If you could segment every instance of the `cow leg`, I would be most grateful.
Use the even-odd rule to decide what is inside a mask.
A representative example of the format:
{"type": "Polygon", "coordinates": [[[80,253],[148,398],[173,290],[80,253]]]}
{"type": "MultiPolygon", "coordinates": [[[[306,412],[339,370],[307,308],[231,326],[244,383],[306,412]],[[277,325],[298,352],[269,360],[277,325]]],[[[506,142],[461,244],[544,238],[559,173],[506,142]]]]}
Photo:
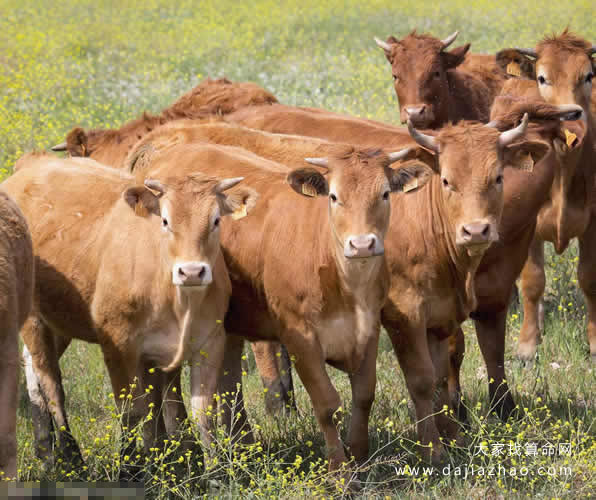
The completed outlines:
{"type": "Polygon", "coordinates": [[[456,438],[458,431],[458,424],[443,410],[451,408],[450,397],[448,380],[450,359],[449,356],[449,339],[447,338],[440,340],[434,335],[430,334],[428,340],[429,349],[434,366],[436,379],[435,383],[436,391],[434,402],[435,419],[438,431],[444,436],[451,439],[456,438]]]}
{"type": "MultiPolygon", "coordinates": [[[[147,421],[144,427],[144,433],[145,448],[156,446],[161,447],[167,435],[164,416],[165,406],[165,402],[163,398],[165,391],[164,382],[167,375],[160,370],[154,369],[154,363],[144,361],[140,363],[139,371],[136,376],[136,384],[139,390],[131,390],[134,399],[142,399],[145,401],[136,403],[143,418],[151,412],[152,416],[151,420],[147,421]],[[150,391],[143,394],[140,392],[148,390],[150,391]],[[146,406],[146,412],[143,410],[146,406]]],[[[133,429],[129,428],[128,433],[133,429]]]]}
{"type": "Polygon", "coordinates": [[[163,416],[167,433],[171,435],[175,434],[183,424],[189,418],[182,398],[181,381],[182,369],[177,369],[170,373],[161,372],[162,381],[163,416]]]}
{"type": "Polygon", "coordinates": [[[467,411],[462,399],[462,394],[460,382],[460,370],[463,362],[465,351],[465,339],[462,329],[458,328],[449,338],[448,342],[449,358],[448,385],[451,404],[456,413],[459,422],[463,423],[467,423],[467,411]]]}
{"type": "Polygon", "coordinates": [[[504,358],[507,308],[490,315],[479,314],[474,317],[478,341],[487,369],[489,380],[489,394],[491,405],[503,421],[508,418],[515,408],[515,403],[506,382],[504,366],[504,358]]]}
{"type": "Polygon", "coordinates": [[[226,344],[226,336],[223,326],[214,331],[201,347],[201,351],[194,353],[191,362],[191,404],[193,421],[198,422],[202,443],[208,450],[213,439],[213,432],[215,428],[217,409],[216,392],[222,369],[226,344]]]}
{"type": "Polygon", "coordinates": [[[521,284],[523,299],[523,305],[524,315],[517,350],[517,355],[521,360],[528,361],[532,360],[536,354],[537,346],[541,341],[541,329],[543,322],[544,307],[542,302],[545,288],[544,253],[544,245],[543,241],[535,237],[530,246],[528,256],[521,274],[521,284]]]}
{"type": "Polygon", "coordinates": [[[4,479],[16,479],[17,473],[16,417],[18,402],[19,359],[18,344],[18,329],[7,313],[3,313],[0,320],[3,330],[0,339],[0,348],[3,358],[0,366],[0,481],[4,479]]]}
{"type": "Polygon", "coordinates": [[[587,334],[592,362],[596,364],[596,233],[596,219],[593,215],[586,231],[579,240],[579,249],[578,280],[584,295],[587,308],[587,334]]]}
{"type": "Polygon", "coordinates": [[[350,375],[351,386],[352,390],[352,416],[349,430],[348,441],[351,453],[357,462],[362,463],[368,458],[369,449],[368,436],[368,425],[370,412],[375,395],[376,377],[376,365],[378,342],[378,336],[376,336],[369,342],[363,362],[359,370],[355,373],[350,375]]]}
{"type": "Polygon", "coordinates": [[[242,386],[242,373],[241,360],[244,344],[244,338],[228,334],[227,333],[225,341],[225,348],[223,368],[218,385],[218,393],[220,394],[223,405],[222,417],[224,425],[229,437],[234,441],[240,441],[249,445],[253,440],[253,436],[247,416],[244,404],[242,386]]]}
{"type": "Polygon", "coordinates": [[[293,396],[293,384],[291,372],[291,366],[287,350],[283,345],[278,342],[259,341],[251,343],[256,363],[263,385],[266,390],[265,395],[265,405],[267,413],[271,415],[287,414],[291,410],[296,408],[293,396]]]}
{"type": "Polygon", "coordinates": [[[430,355],[426,331],[424,328],[398,328],[390,323],[384,316],[383,324],[389,335],[405,379],[408,390],[415,406],[417,423],[417,432],[420,442],[424,445],[432,444],[432,448],[425,449],[426,458],[436,463],[442,459],[443,448],[433,416],[433,402],[435,378],[434,366],[430,355]]]}
{"type": "Polygon", "coordinates": [[[58,448],[66,461],[72,464],[82,463],[82,456],[78,445],[71,432],[65,409],[65,397],[63,389],[59,364],[59,359],[70,342],[70,339],[54,336],[48,327],[37,317],[30,316],[25,323],[21,331],[22,336],[26,346],[24,353],[26,367],[27,387],[32,406],[32,412],[37,456],[41,458],[47,466],[51,466],[53,445],[52,419],[59,437],[58,448]]]}

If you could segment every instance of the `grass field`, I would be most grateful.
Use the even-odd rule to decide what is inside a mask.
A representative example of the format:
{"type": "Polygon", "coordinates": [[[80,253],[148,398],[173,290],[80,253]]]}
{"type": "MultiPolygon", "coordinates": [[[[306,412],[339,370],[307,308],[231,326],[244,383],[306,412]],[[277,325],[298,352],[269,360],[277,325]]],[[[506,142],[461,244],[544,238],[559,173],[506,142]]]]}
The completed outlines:
{"type": "MultiPolygon", "coordinates": [[[[444,37],[458,28],[461,42],[472,42],[472,51],[491,52],[507,46],[532,46],[543,35],[569,27],[595,42],[594,4],[586,0],[559,3],[466,1],[295,1],[285,2],[177,1],[105,1],[51,2],[47,0],[2,0],[0,13],[0,179],[10,174],[14,161],[24,152],[57,144],[73,126],[115,127],[147,110],[157,112],[207,76],[253,81],[273,92],[283,103],[315,106],[395,123],[399,122],[388,64],[372,37],[401,36],[415,28],[444,37]]],[[[561,497],[596,498],[596,370],[588,360],[583,303],[575,281],[576,251],[574,247],[557,257],[548,249],[547,330],[536,361],[526,368],[514,360],[513,352],[521,320],[518,308],[512,308],[508,324],[507,372],[522,418],[504,424],[488,414],[485,370],[471,325],[466,324],[466,352],[462,382],[471,424],[465,435],[466,446],[450,451],[448,473],[423,474],[412,451],[415,436],[413,416],[404,382],[385,336],[379,352],[377,394],[370,425],[371,461],[359,472],[363,495],[371,497],[422,496],[460,498],[561,497]],[[543,455],[549,444],[571,443],[571,454],[543,455]],[[466,477],[454,471],[471,463],[477,468],[466,477]],[[508,474],[490,474],[489,466],[506,466],[508,474]],[[509,455],[509,444],[522,446],[521,455],[509,455]],[[535,444],[539,455],[530,454],[535,444]]],[[[231,449],[224,436],[217,441],[216,460],[201,471],[195,466],[201,457],[184,455],[173,441],[152,455],[147,495],[191,498],[204,493],[224,497],[276,497],[293,498],[342,494],[326,477],[323,444],[304,388],[297,383],[298,414],[285,419],[266,417],[258,375],[249,368],[246,378],[249,413],[261,443],[240,453],[231,449]]],[[[74,343],[61,361],[71,425],[88,461],[85,469],[70,471],[59,464],[54,471],[43,472],[34,458],[32,425],[24,398],[19,409],[19,464],[21,480],[115,480],[118,469],[118,419],[114,412],[109,382],[98,347],[74,343]]],[[[347,377],[329,367],[349,414],[350,389],[347,377]]]]}

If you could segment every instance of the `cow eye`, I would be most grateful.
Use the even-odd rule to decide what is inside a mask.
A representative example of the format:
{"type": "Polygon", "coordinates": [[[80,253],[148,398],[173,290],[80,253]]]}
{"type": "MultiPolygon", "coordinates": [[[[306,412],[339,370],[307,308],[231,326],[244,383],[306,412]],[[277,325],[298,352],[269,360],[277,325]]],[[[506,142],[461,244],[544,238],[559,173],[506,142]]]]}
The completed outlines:
{"type": "Polygon", "coordinates": [[[442,178],[442,183],[444,187],[448,187],[449,185],[449,183],[447,179],[446,178],[442,178]]]}
{"type": "Polygon", "coordinates": [[[219,217],[215,219],[213,223],[214,229],[218,227],[220,222],[220,217],[219,217]]]}
{"type": "Polygon", "coordinates": [[[166,217],[162,218],[162,228],[164,231],[168,231],[169,229],[169,223],[166,217]]]}
{"type": "Polygon", "coordinates": [[[397,81],[398,78],[397,75],[392,75],[394,81],[397,81]]]}
{"type": "Polygon", "coordinates": [[[383,194],[383,198],[384,200],[388,200],[389,198],[389,191],[385,191],[383,194]]]}
{"type": "Polygon", "coordinates": [[[545,76],[541,75],[539,76],[538,76],[537,80],[539,84],[544,85],[546,82],[545,76]]]}
{"type": "Polygon", "coordinates": [[[335,194],[331,193],[330,196],[330,198],[333,203],[337,202],[337,198],[335,194]]]}
{"type": "Polygon", "coordinates": [[[498,175],[496,178],[496,183],[500,185],[503,183],[503,175],[498,175]]]}
{"type": "Polygon", "coordinates": [[[440,73],[439,71],[435,71],[433,74],[433,75],[435,78],[439,78],[440,77],[440,73]]]}
{"type": "Polygon", "coordinates": [[[586,83],[591,83],[593,79],[594,75],[593,73],[589,73],[586,77],[586,83]]]}

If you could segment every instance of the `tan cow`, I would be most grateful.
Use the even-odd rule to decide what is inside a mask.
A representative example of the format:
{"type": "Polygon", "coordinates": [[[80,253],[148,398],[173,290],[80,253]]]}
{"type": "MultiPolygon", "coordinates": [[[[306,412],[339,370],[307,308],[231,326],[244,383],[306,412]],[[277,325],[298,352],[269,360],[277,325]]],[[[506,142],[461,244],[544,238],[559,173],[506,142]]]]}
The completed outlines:
{"type": "MultiPolygon", "coordinates": [[[[594,167],[596,160],[595,142],[596,138],[596,123],[590,110],[593,97],[594,55],[596,51],[596,46],[566,30],[560,35],[546,38],[537,45],[536,49],[510,50],[506,53],[523,59],[524,77],[535,77],[538,92],[545,101],[554,104],[577,104],[584,109],[585,137],[579,137],[575,134],[568,136],[569,143],[574,145],[574,154],[566,156],[557,172],[548,201],[543,207],[539,215],[536,236],[523,272],[521,286],[524,299],[524,320],[520,334],[517,355],[524,360],[533,359],[540,339],[543,313],[542,298],[545,287],[544,258],[544,241],[552,242],[557,253],[562,253],[573,238],[578,238],[580,251],[578,267],[578,279],[587,304],[588,325],[587,330],[592,360],[596,363],[596,174],[594,167]]],[[[517,82],[512,81],[509,92],[515,94],[517,90],[526,95],[529,91],[527,83],[521,80],[517,82]]],[[[502,55],[503,64],[508,60],[502,55]]]]}
{"type": "MultiPolygon", "coordinates": [[[[163,384],[185,359],[191,360],[191,406],[200,426],[203,442],[209,442],[210,420],[204,411],[212,402],[225,343],[223,324],[231,288],[219,243],[221,219],[242,205],[248,211],[254,204],[256,194],[252,189],[239,187],[228,193],[241,179],[217,179],[197,172],[200,166],[195,163],[193,172],[165,174],[136,185],[130,175],[87,160],[60,160],[44,154],[34,154],[21,159],[16,173],[3,183],[3,188],[17,200],[29,222],[37,261],[36,272],[37,297],[34,311],[21,331],[26,347],[28,385],[36,416],[51,412],[56,428],[61,429],[60,446],[69,459],[80,459],[80,452],[68,426],[58,359],[72,338],[100,344],[109,373],[117,406],[126,413],[127,425],[131,428],[147,415],[152,404],[160,409],[163,384]],[[121,391],[131,392],[131,402],[120,398],[121,391]],[[150,384],[155,388],[148,396],[141,397],[150,384]]],[[[51,452],[49,422],[42,422],[36,433],[39,453],[44,456],[51,452]]],[[[147,446],[165,431],[162,417],[158,416],[147,427],[147,446]]],[[[123,453],[133,456],[134,440],[123,453]]]]}
{"type": "Polygon", "coordinates": [[[34,272],[34,264],[31,237],[23,214],[12,199],[0,190],[0,229],[2,236],[0,240],[0,349],[1,353],[0,372],[0,481],[4,479],[17,479],[17,454],[16,421],[18,402],[18,385],[20,362],[18,348],[18,334],[30,311],[33,296],[34,272]]]}
{"type": "Polygon", "coordinates": [[[70,156],[81,157],[90,157],[106,165],[118,168],[133,145],[143,136],[160,125],[177,119],[211,119],[228,114],[247,106],[257,106],[277,103],[277,99],[272,94],[252,82],[233,82],[223,78],[216,80],[207,79],[185,94],[158,115],[151,115],[145,112],[140,118],[127,123],[118,129],[98,129],[86,131],[78,126],[68,133],[65,142],[51,148],[55,151],[67,151],[70,156]]]}
{"type": "MultiPolygon", "coordinates": [[[[395,91],[399,102],[401,122],[405,123],[409,119],[419,128],[437,128],[449,122],[468,120],[488,121],[492,101],[499,91],[505,79],[494,63],[487,66],[479,63],[481,58],[477,57],[464,64],[470,44],[455,48],[450,51],[445,50],[457,37],[457,31],[443,40],[414,31],[400,41],[391,35],[385,42],[375,38],[376,42],[384,51],[387,59],[391,65],[395,91]]],[[[489,55],[481,62],[492,61],[489,55]]]]}
{"type": "MultiPolygon", "coordinates": [[[[285,166],[272,167],[267,171],[247,162],[253,155],[234,148],[204,144],[172,146],[159,152],[137,173],[139,177],[158,175],[164,168],[183,173],[197,163],[209,164],[211,175],[241,175],[260,192],[261,199],[252,216],[231,230],[223,229],[222,242],[233,285],[233,294],[225,324],[228,332],[253,340],[281,340],[295,358],[296,369],[311,399],[317,420],[324,434],[331,470],[337,469],[346,459],[335,421],[341,401],[325,369],[326,362],[348,373],[352,384],[353,410],[348,439],[351,452],[358,461],[365,459],[368,453],[368,417],[374,397],[376,360],[379,331],[380,311],[385,301],[389,283],[384,257],[384,238],[389,224],[391,191],[400,191],[409,181],[417,181],[421,187],[428,179],[430,168],[419,163],[392,170],[388,165],[408,153],[387,155],[377,150],[356,150],[350,147],[336,147],[335,153],[327,158],[308,160],[318,168],[301,168],[290,171],[285,166]],[[154,170],[151,164],[167,157],[168,165],[154,170]],[[188,153],[194,150],[194,160],[188,153]]],[[[233,377],[225,380],[224,392],[240,383],[238,349],[226,363],[233,377]]]]}

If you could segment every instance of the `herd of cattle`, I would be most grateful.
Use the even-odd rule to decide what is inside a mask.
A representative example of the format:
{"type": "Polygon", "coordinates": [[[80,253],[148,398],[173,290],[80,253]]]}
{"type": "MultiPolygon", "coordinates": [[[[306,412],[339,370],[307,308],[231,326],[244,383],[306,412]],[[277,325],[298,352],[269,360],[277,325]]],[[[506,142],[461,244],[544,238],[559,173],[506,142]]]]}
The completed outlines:
{"type": "MultiPolygon", "coordinates": [[[[349,373],[352,390],[352,413],[347,442],[349,453],[359,462],[368,456],[368,420],[375,393],[377,349],[381,324],[390,337],[415,407],[419,438],[427,459],[441,461],[444,451],[441,437],[457,438],[458,425],[442,409],[445,405],[464,418],[458,374],[465,354],[461,322],[472,317],[488,373],[491,405],[503,419],[516,408],[504,374],[506,310],[520,273],[525,312],[518,348],[519,358],[532,359],[540,340],[545,282],[543,248],[547,240],[561,253],[575,237],[579,242],[579,282],[587,301],[590,354],[596,360],[596,245],[596,166],[593,80],[596,46],[567,31],[541,41],[535,49],[506,49],[496,55],[468,54],[469,44],[448,51],[458,32],[443,40],[414,32],[402,39],[376,40],[390,64],[404,128],[318,109],[286,106],[256,84],[207,79],[157,116],[146,114],[116,130],[72,130],[55,151],[67,151],[67,159],[43,151],[26,154],[14,165],[14,174],[2,183],[0,285],[2,363],[0,367],[0,468],[9,478],[16,475],[16,413],[19,329],[25,345],[24,361],[38,456],[51,464],[55,451],[72,461],[83,459],[69,428],[58,361],[73,338],[100,344],[118,405],[132,428],[154,408],[161,409],[145,430],[145,446],[173,431],[187,416],[179,388],[182,362],[190,361],[191,411],[205,445],[212,439],[213,418],[207,417],[216,393],[238,393],[238,409],[223,408],[224,422],[241,440],[252,438],[241,396],[241,360],[244,338],[252,341],[258,368],[269,392],[268,409],[277,412],[292,401],[289,358],[307,390],[325,440],[331,471],[347,461],[335,420],[341,401],[325,368],[326,363],[349,373]],[[131,402],[119,394],[132,390],[131,402]]],[[[135,442],[124,441],[121,453],[132,456],[135,442]]]]}

